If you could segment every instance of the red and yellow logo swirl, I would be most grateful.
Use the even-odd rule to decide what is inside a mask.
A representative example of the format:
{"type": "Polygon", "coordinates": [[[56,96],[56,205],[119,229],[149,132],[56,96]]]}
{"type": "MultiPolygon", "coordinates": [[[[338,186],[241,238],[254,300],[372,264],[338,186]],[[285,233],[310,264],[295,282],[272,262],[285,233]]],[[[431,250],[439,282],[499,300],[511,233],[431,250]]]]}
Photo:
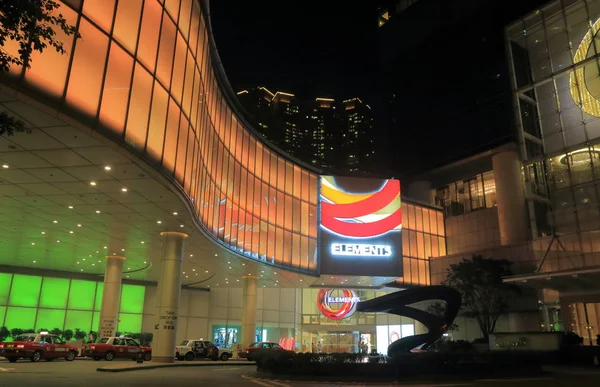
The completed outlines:
{"type": "Polygon", "coordinates": [[[342,236],[354,238],[366,238],[379,236],[393,230],[400,230],[402,225],[400,191],[400,182],[396,180],[385,180],[378,191],[370,193],[347,193],[337,185],[334,178],[330,176],[321,176],[321,225],[332,232],[342,236]]]}
{"type": "Polygon", "coordinates": [[[341,290],[343,296],[335,297],[332,296],[333,289],[320,289],[317,298],[317,306],[323,315],[332,320],[340,320],[350,316],[356,311],[356,305],[360,300],[352,290],[341,290]],[[331,305],[336,303],[336,306],[331,305]]]}

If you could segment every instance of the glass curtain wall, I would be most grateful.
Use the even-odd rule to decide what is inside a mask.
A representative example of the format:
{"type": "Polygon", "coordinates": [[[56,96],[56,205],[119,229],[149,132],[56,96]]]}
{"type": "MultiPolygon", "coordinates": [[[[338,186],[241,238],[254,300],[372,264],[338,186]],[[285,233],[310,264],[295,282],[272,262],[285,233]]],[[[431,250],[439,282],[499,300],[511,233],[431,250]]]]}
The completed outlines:
{"type": "Polygon", "coordinates": [[[524,174],[528,196],[531,225],[534,236],[541,239],[534,241],[534,250],[543,252],[550,243],[550,235],[557,234],[563,243],[553,247],[547,267],[555,270],[600,264],[597,230],[600,226],[598,207],[600,200],[600,152],[600,61],[597,35],[600,25],[600,0],[564,0],[555,1],[507,27],[507,41],[512,69],[516,120],[518,126],[522,157],[525,163],[524,174]]]}
{"type": "Polygon", "coordinates": [[[474,211],[487,208],[491,208],[496,206],[496,191],[494,174],[493,170],[477,175],[467,180],[454,182],[442,188],[436,190],[436,204],[443,206],[445,217],[450,217],[465,214],[474,211]]]}
{"type": "MultiPolygon", "coordinates": [[[[153,163],[172,179],[186,195],[202,225],[220,244],[247,257],[298,272],[317,273],[315,257],[317,230],[317,176],[272,150],[257,139],[233,111],[223,86],[222,73],[213,64],[216,53],[208,22],[204,14],[205,1],[183,0],[164,1],[160,0],[64,0],[56,13],[62,14],[69,24],[76,25],[82,39],[68,38],[59,33],[57,38],[64,42],[65,56],[47,49],[42,55],[36,52],[32,56],[31,68],[11,67],[12,80],[6,81],[83,123],[123,143],[153,163]]],[[[18,46],[10,39],[3,47],[10,55],[17,52],[18,46]]]]}

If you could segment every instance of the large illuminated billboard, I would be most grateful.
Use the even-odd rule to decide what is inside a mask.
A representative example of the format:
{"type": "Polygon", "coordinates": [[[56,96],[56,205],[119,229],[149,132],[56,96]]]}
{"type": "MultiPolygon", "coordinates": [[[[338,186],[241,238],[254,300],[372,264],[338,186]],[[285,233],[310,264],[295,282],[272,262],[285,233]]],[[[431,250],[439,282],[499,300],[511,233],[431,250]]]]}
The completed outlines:
{"type": "Polygon", "coordinates": [[[402,277],[402,227],[400,185],[399,180],[390,180],[320,176],[319,199],[320,220],[319,231],[321,274],[397,277],[402,277]]]}

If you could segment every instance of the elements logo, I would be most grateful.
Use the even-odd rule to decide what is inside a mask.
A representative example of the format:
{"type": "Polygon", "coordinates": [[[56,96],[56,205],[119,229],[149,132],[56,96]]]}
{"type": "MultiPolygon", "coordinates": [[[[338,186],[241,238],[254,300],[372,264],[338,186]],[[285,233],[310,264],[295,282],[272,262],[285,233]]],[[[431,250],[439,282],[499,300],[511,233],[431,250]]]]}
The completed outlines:
{"type": "MultiPolygon", "coordinates": [[[[372,193],[347,193],[337,185],[334,178],[330,176],[321,176],[321,226],[337,235],[353,238],[370,238],[379,236],[393,230],[400,230],[402,225],[400,194],[400,182],[396,180],[386,180],[380,189],[372,193]]],[[[365,245],[362,249],[374,249],[365,245]]]]}
{"type": "MultiPolygon", "coordinates": [[[[600,117],[600,102],[589,89],[588,80],[585,73],[587,65],[584,65],[578,67],[570,73],[570,88],[571,94],[576,104],[586,113],[596,117],[600,117]]],[[[600,28],[600,18],[590,26],[591,27],[581,41],[573,58],[573,63],[577,64],[587,59],[589,55],[592,44],[596,39],[600,28]]],[[[596,60],[587,64],[594,67],[588,70],[598,72],[597,67],[596,60]]],[[[596,50],[591,50],[594,54],[596,50]]]]}
{"type": "Polygon", "coordinates": [[[356,305],[361,299],[351,290],[342,290],[344,297],[332,297],[331,295],[334,289],[320,289],[318,294],[317,305],[323,315],[332,320],[340,320],[344,318],[349,317],[356,311],[356,305]],[[333,308],[332,304],[338,304],[337,308],[333,308]]]}

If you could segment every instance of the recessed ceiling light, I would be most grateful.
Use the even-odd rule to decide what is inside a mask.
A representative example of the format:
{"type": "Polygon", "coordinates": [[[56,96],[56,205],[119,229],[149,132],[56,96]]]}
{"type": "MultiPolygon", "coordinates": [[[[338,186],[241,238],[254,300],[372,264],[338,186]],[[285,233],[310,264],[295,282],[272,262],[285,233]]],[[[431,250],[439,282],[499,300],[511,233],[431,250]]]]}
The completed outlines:
{"type": "Polygon", "coordinates": [[[275,271],[274,274],[277,274],[275,271]]]}
{"type": "Polygon", "coordinates": [[[100,263],[101,263],[101,260],[97,261],[100,263]]]}
{"type": "Polygon", "coordinates": [[[300,283],[301,282],[304,280],[300,279],[300,283]]]}
{"type": "Polygon", "coordinates": [[[83,258],[82,260],[85,261],[87,259],[83,258]]]}
{"type": "Polygon", "coordinates": [[[159,224],[161,224],[163,222],[159,220],[159,221],[156,222],[159,224]]]}
{"type": "Polygon", "coordinates": [[[96,213],[99,214],[100,214],[100,210],[96,210],[96,213]]]}
{"type": "Polygon", "coordinates": [[[107,249],[107,246],[102,247],[105,249],[107,249]]]}
{"type": "Polygon", "coordinates": [[[31,242],[31,245],[35,245],[35,243],[33,242],[31,242]]]}
{"type": "Polygon", "coordinates": [[[205,272],[208,273],[210,271],[206,270],[205,272]]]}
{"type": "Polygon", "coordinates": [[[104,167],[105,170],[110,171],[111,169],[111,167],[107,165],[107,166],[104,167]]]}
{"type": "Polygon", "coordinates": [[[70,235],[71,234],[75,233],[73,231],[69,231],[70,235]]]}
{"type": "Polygon", "coordinates": [[[76,264],[80,264],[80,262],[76,262],[76,264]]]}
{"type": "Polygon", "coordinates": [[[186,274],[186,278],[190,278],[187,276],[186,274]]]}
{"type": "Polygon", "coordinates": [[[60,240],[57,240],[57,243],[60,243],[60,240]]]}
{"type": "Polygon", "coordinates": [[[82,271],[83,271],[83,269],[79,270],[82,271]]]}
{"type": "Polygon", "coordinates": [[[183,228],[185,226],[182,224],[180,224],[180,228],[183,228]]]}
{"type": "Polygon", "coordinates": [[[190,254],[190,257],[193,257],[193,254],[190,254]]]}
{"type": "Polygon", "coordinates": [[[239,279],[237,279],[236,282],[239,282],[239,279]]]}
{"type": "Polygon", "coordinates": [[[128,189],[124,187],[120,190],[123,192],[127,192],[128,190],[128,189]]]}
{"type": "Polygon", "coordinates": [[[81,224],[77,224],[77,227],[82,227],[82,225],[81,224]]]}
{"type": "Polygon", "coordinates": [[[92,266],[95,266],[95,263],[92,263],[92,266]]]}
{"type": "Polygon", "coordinates": [[[146,242],[142,241],[141,240],[141,244],[144,244],[146,242]]]}
{"type": "Polygon", "coordinates": [[[10,167],[8,166],[10,165],[4,164],[3,163],[2,168],[7,169],[10,167]]]}
{"type": "Polygon", "coordinates": [[[42,230],[41,234],[45,234],[44,230],[43,232],[42,230]]]}
{"type": "Polygon", "coordinates": [[[228,261],[228,264],[230,264],[232,263],[228,261]]]}
{"type": "Polygon", "coordinates": [[[53,223],[55,223],[55,224],[59,222],[56,220],[54,220],[53,223]]]}
{"type": "Polygon", "coordinates": [[[120,250],[123,252],[126,250],[124,248],[120,250]]]}
{"type": "Polygon", "coordinates": [[[126,278],[129,278],[129,275],[127,275],[126,278]]]}
{"type": "Polygon", "coordinates": [[[263,288],[265,288],[265,285],[263,285],[263,288]]]}
{"type": "Polygon", "coordinates": [[[127,269],[128,270],[130,270],[129,266],[127,269]]]}
{"type": "Polygon", "coordinates": [[[263,271],[260,272],[263,273],[264,273],[264,269],[263,271]]]}
{"type": "Polygon", "coordinates": [[[68,206],[69,209],[73,209],[73,206],[68,206]]]}
{"type": "Polygon", "coordinates": [[[215,284],[218,286],[220,284],[215,284]]]}
{"type": "Polygon", "coordinates": [[[182,272],[182,274],[185,274],[185,272],[182,272]]]}
{"type": "Polygon", "coordinates": [[[217,252],[216,254],[215,252],[215,256],[218,256],[217,252]]]}
{"type": "Polygon", "coordinates": [[[173,212],[173,216],[174,214],[175,216],[179,214],[177,212],[173,212]]]}
{"type": "Polygon", "coordinates": [[[144,264],[148,263],[146,262],[148,261],[144,261],[144,264]]]}
{"type": "Polygon", "coordinates": [[[232,267],[229,267],[229,269],[232,269],[232,267]]]}
{"type": "Polygon", "coordinates": [[[193,269],[191,270],[195,272],[195,269],[193,269]]]}
{"type": "Polygon", "coordinates": [[[90,184],[92,186],[96,186],[96,182],[95,181],[91,181],[90,184]]]}
{"type": "Polygon", "coordinates": [[[242,263],[243,266],[245,266],[245,263],[242,263]]]}
{"type": "Polygon", "coordinates": [[[228,282],[225,283],[228,284],[228,282]]]}

